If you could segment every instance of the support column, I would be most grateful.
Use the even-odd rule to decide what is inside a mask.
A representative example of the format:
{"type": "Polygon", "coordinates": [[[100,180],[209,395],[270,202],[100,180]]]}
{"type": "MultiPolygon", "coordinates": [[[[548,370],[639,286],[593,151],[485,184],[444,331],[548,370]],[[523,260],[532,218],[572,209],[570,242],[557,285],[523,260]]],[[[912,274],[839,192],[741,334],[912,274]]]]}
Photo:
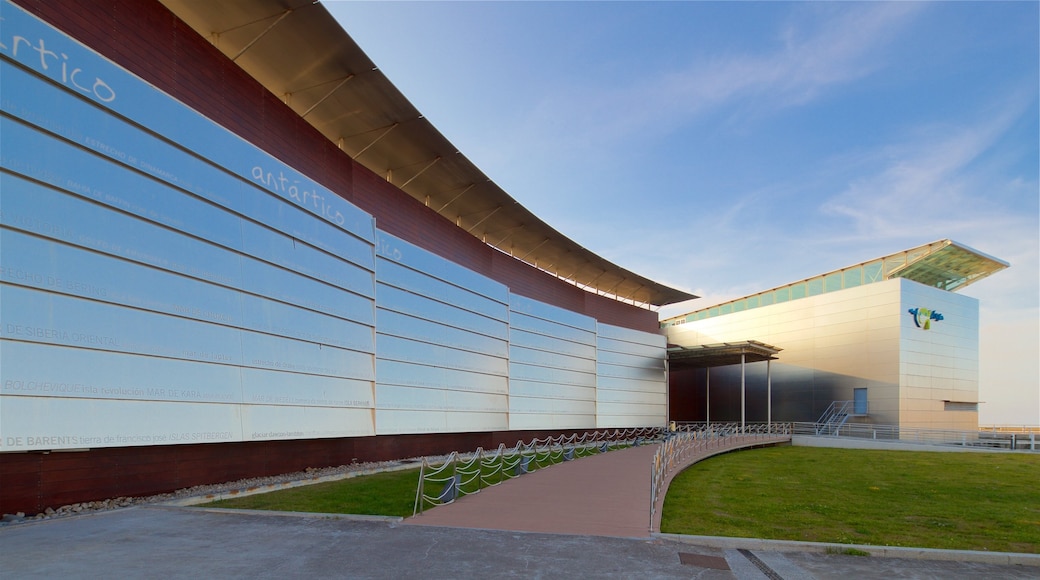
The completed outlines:
{"type": "Polygon", "coordinates": [[[771,433],[771,359],[767,359],[767,428],[767,432],[771,433]]]}
{"type": "Polygon", "coordinates": [[[710,368],[706,366],[706,428],[710,423],[710,368]]]}
{"type": "Polygon", "coordinates": [[[745,382],[745,371],[746,355],[743,351],[741,354],[741,433],[745,433],[746,405],[745,382]]]}

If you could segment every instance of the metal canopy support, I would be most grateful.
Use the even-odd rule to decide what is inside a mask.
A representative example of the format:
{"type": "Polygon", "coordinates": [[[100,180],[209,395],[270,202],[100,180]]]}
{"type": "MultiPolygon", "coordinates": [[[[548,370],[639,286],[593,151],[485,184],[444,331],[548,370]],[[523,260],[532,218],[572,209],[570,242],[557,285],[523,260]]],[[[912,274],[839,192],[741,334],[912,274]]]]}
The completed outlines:
{"type": "Polygon", "coordinates": [[[351,157],[355,160],[360,156],[377,143],[382,139],[394,129],[398,127],[400,123],[396,122],[391,125],[371,142],[351,157]]]}
{"type": "Polygon", "coordinates": [[[710,426],[710,367],[705,367],[706,375],[706,408],[705,423],[710,426]]]}
{"type": "MultiPolygon", "coordinates": [[[[482,223],[494,215],[498,212],[504,207],[498,206],[485,216],[475,223],[469,228],[466,230],[469,234],[482,223]]],[[[460,216],[456,219],[460,220],[463,218],[460,216]]],[[[458,224],[461,226],[461,220],[458,224]]]]}
{"type": "Polygon", "coordinates": [[[353,73],[340,80],[340,82],[310,107],[300,115],[302,118],[306,118],[313,110],[319,106],[349,81],[355,77],[353,73]]]}
{"type": "Polygon", "coordinates": [[[413,176],[398,187],[402,190],[414,180],[419,177],[428,170],[440,161],[442,158],[441,156],[437,156],[418,172],[413,176]]]}
{"type": "Polygon", "coordinates": [[[460,198],[464,195],[474,187],[476,186],[476,183],[472,183],[467,186],[458,194],[440,207],[436,212],[440,213],[448,206],[460,198]]]}
{"type": "Polygon", "coordinates": [[[262,38],[284,19],[294,11],[291,8],[286,10],[273,22],[263,31],[240,49],[231,59],[232,61],[236,61],[239,57],[247,51],[257,42],[262,38]]]}
{"type": "Polygon", "coordinates": [[[745,430],[746,406],[745,372],[746,362],[746,354],[741,351],[741,430],[742,434],[745,430]]]}

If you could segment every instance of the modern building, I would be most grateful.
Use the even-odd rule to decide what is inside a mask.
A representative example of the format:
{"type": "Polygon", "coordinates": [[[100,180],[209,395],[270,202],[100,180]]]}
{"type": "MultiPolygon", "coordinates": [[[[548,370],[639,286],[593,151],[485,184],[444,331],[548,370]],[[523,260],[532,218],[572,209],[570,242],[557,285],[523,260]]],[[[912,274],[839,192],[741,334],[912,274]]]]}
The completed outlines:
{"type": "Polygon", "coordinates": [[[835,401],[851,401],[846,420],[902,427],[978,430],[979,300],[955,292],[1006,267],[1007,263],[950,240],[942,240],[662,321],[670,346],[670,412],[672,420],[819,421],[835,401]],[[717,353],[729,354],[729,360],[718,360],[717,353]]]}
{"type": "Polygon", "coordinates": [[[434,454],[594,429],[663,426],[667,421],[666,344],[653,307],[694,297],[625,270],[576,244],[531,214],[479,171],[399,93],[321,5],[307,0],[248,0],[224,2],[129,0],[3,1],[0,5],[0,156],[0,513],[30,512],[79,501],[150,493],[316,466],[434,454]]]}
{"type": "MultiPolygon", "coordinates": [[[[79,501],[154,493],[317,466],[435,454],[597,429],[663,426],[671,419],[700,419],[696,365],[774,358],[771,386],[755,383],[759,365],[748,365],[746,417],[811,420],[825,405],[866,388],[873,419],[901,424],[974,424],[977,400],[978,308],[974,300],[949,292],[957,279],[944,271],[966,260],[965,284],[983,263],[1007,266],[951,243],[892,268],[888,258],[728,304],[662,325],[654,308],[695,298],[611,263],[569,239],[533,215],[474,166],[409,103],[320,5],[309,0],[94,0],[0,0],[0,513],[37,511],[79,501]],[[945,287],[924,277],[935,266],[945,287]],[[771,408],[763,389],[777,392],[771,408]],[[943,314],[929,324],[925,311],[943,314]]],[[[725,379],[735,366],[711,369],[711,418],[734,418],[725,379]]]]}

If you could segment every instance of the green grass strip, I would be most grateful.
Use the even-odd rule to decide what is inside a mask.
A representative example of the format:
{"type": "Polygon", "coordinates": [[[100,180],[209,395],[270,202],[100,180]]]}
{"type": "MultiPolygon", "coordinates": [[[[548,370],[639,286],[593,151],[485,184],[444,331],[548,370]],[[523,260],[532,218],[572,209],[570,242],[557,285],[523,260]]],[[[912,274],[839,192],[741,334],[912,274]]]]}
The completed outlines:
{"type": "Polygon", "coordinates": [[[310,485],[272,492],[217,501],[204,505],[208,507],[325,513],[376,515],[410,517],[412,513],[418,478],[418,468],[407,470],[381,473],[310,485]]]}
{"type": "Polygon", "coordinates": [[[723,455],[697,463],[675,477],[670,485],[663,508],[661,530],[668,533],[856,544],[1035,553],[1040,553],[1040,455],[853,450],[800,447],[778,447],[723,455]]]}

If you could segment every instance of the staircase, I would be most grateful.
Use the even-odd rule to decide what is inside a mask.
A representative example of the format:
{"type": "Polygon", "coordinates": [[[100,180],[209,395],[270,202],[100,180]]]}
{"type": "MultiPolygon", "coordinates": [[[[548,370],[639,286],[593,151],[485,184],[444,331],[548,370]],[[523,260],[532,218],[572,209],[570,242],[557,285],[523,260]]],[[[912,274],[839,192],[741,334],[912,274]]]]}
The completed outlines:
{"type": "Polygon", "coordinates": [[[854,401],[834,401],[827,409],[816,423],[815,426],[816,435],[837,435],[848,419],[854,408],[854,401]]]}

